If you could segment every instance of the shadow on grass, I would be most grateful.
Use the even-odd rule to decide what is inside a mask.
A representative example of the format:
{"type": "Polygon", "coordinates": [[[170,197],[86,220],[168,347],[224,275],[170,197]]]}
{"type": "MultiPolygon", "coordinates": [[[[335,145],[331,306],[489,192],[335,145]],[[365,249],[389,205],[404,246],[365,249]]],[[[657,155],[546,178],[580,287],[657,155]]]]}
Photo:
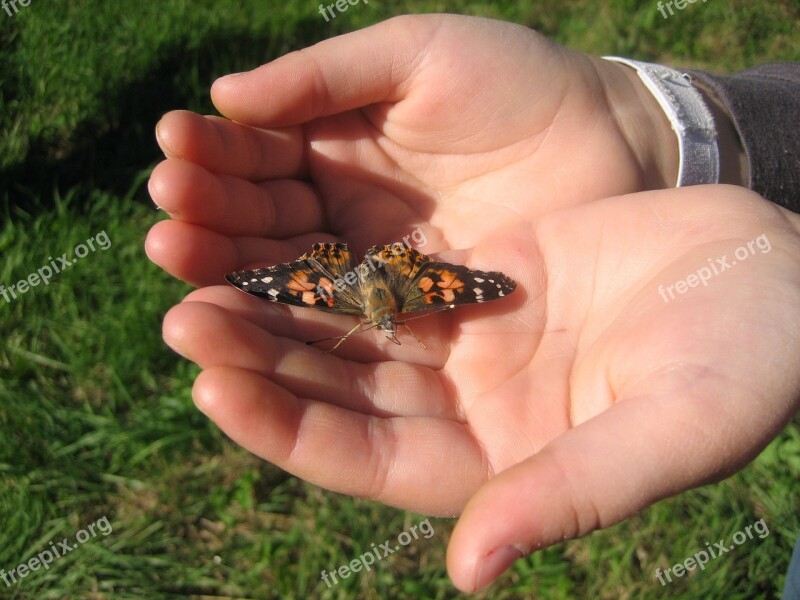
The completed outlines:
{"type": "MultiPolygon", "coordinates": [[[[101,189],[117,195],[125,195],[140,172],[150,168],[163,157],[155,141],[154,127],[161,116],[170,110],[186,108],[205,113],[215,113],[208,94],[211,84],[217,77],[230,72],[251,69],[293,49],[312,44],[330,34],[316,20],[304,19],[291,28],[292,33],[279,38],[229,31],[208,36],[198,49],[187,49],[180,40],[160,52],[161,58],[146,75],[116,90],[114,81],[107,84],[109,94],[103,113],[81,123],[61,137],[43,136],[31,140],[24,160],[0,172],[0,189],[6,190],[9,205],[35,212],[47,207],[55,189],[64,192],[75,187],[86,189],[101,189]]],[[[23,85],[18,77],[7,76],[3,91],[6,100],[19,96],[23,85]]],[[[13,52],[13,36],[5,38],[3,47],[13,52]]],[[[145,191],[140,191],[136,200],[149,201],[145,191]]]]}

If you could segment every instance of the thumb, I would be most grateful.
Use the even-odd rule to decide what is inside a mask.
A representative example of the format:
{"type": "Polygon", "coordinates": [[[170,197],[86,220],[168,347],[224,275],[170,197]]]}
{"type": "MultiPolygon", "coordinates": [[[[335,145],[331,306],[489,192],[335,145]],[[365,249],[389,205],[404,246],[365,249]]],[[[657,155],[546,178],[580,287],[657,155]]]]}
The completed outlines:
{"type": "Polygon", "coordinates": [[[468,503],[455,528],[447,552],[448,572],[455,585],[463,591],[472,592],[486,587],[519,558],[541,548],[617,523],[659,500],[700,484],[719,479],[737,470],[757,454],[791,415],[787,413],[758,424],[750,411],[731,410],[708,398],[703,403],[694,398],[676,399],[674,395],[666,394],[661,398],[641,397],[628,399],[563,434],[533,456],[501,473],[482,487],[468,503]],[[737,446],[731,447],[731,434],[741,432],[737,446]]]}
{"type": "Polygon", "coordinates": [[[213,102],[222,114],[233,120],[261,127],[275,127],[299,124],[313,119],[380,102],[395,102],[403,97],[426,40],[440,19],[406,16],[389,20],[367,28],[323,41],[303,50],[290,53],[251,71],[222,77],[213,84],[211,91],[213,102]]]}

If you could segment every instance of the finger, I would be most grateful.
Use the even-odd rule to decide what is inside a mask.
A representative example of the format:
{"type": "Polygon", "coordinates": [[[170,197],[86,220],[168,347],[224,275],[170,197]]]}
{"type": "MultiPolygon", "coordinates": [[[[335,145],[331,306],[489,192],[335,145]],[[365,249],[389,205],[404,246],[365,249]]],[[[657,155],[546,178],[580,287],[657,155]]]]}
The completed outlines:
{"type": "Polygon", "coordinates": [[[234,120],[256,125],[272,127],[303,123],[315,118],[381,102],[393,102],[402,98],[408,90],[412,76],[418,64],[425,39],[437,28],[440,18],[427,16],[424,20],[411,17],[389,20],[371,27],[324,41],[298,52],[293,52],[255,70],[221,78],[214,83],[211,90],[212,99],[220,112],[234,120]]]}
{"type": "Polygon", "coordinates": [[[309,249],[314,242],[335,241],[332,236],[325,234],[308,234],[281,241],[250,237],[231,238],[196,225],[168,220],[155,224],[150,230],[145,241],[145,250],[149,259],[170,274],[195,286],[203,286],[225,283],[224,275],[233,271],[270,265],[294,260],[309,249]]]}
{"type": "Polygon", "coordinates": [[[324,229],[322,205],[309,184],[289,179],[278,179],[255,184],[241,178],[215,174],[200,166],[184,160],[169,159],[156,166],[150,178],[149,190],[154,202],[174,219],[204,227],[223,234],[283,238],[324,229]]]}
{"type": "MultiPolygon", "coordinates": [[[[720,379],[706,371],[703,384],[695,383],[696,396],[688,393],[678,374],[671,389],[665,389],[660,396],[630,398],[564,434],[535,455],[497,475],[471,499],[454,530],[447,556],[448,571],[457,588],[471,592],[486,587],[517,559],[530,552],[616,523],[661,499],[730,474],[754,457],[791,416],[790,401],[785,412],[756,415],[752,410],[753,397],[737,399],[738,410],[731,411],[731,394],[719,393],[720,379]],[[737,440],[729,439],[731,432],[737,432],[737,440]]],[[[703,379],[702,372],[689,375],[694,379],[703,379]]]]}
{"type": "MultiPolygon", "coordinates": [[[[300,342],[276,335],[216,305],[197,301],[188,301],[174,307],[165,316],[163,327],[164,338],[168,345],[185,357],[204,368],[223,366],[242,368],[261,374],[297,396],[325,401],[360,413],[381,416],[420,415],[456,418],[455,407],[435,371],[407,363],[395,361],[362,364],[325,354],[300,342]]],[[[213,291],[236,291],[218,288],[205,291],[204,295],[211,296],[213,291]]]]}
{"type": "Polygon", "coordinates": [[[302,399],[253,371],[227,367],[215,367],[203,371],[194,383],[193,394],[197,406],[236,442],[260,457],[303,479],[332,490],[430,514],[446,514],[454,503],[466,502],[467,494],[483,476],[480,450],[472,437],[463,426],[447,419],[424,417],[381,418],[368,416],[326,403],[302,399]]]}
{"type": "Polygon", "coordinates": [[[301,178],[307,175],[303,133],[300,128],[289,128],[281,130],[262,130],[214,116],[203,116],[187,111],[173,111],[164,115],[156,127],[156,137],[160,147],[168,158],[177,158],[195,163],[214,173],[225,174],[253,181],[288,177],[301,178]]]}
{"type": "Polygon", "coordinates": [[[329,352],[340,340],[338,336],[344,336],[358,323],[358,319],[347,315],[336,315],[300,307],[279,305],[248,294],[231,286],[208,286],[194,291],[185,297],[184,302],[202,302],[214,304],[277,336],[289,338],[302,342],[315,351],[322,354],[329,353],[337,357],[361,363],[397,360],[420,367],[441,370],[447,359],[451,327],[448,320],[428,319],[429,327],[414,328],[414,334],[428,346],[424,347],[412,336],[407,339],[402,330],[398,335],[401,342],[400,346],[390,342],[380,330],[363,328],[359,331],[363,335],[352,335],[333,352],[329,352]],[[324,338],[334,338],[325,342],[310,343],[324,338]]]}

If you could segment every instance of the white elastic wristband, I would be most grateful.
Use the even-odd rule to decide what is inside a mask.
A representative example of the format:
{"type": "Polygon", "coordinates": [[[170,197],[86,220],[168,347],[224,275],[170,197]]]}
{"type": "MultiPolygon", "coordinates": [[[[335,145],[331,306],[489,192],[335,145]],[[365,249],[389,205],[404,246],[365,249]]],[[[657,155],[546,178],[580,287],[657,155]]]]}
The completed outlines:
{"type": "Polygon", "coordinates": [[[680,163],[677,186],[719,183],[720,157],[715,122],[699,91],[692,86],[689,76],[667,67],[658,64],[642,62],[615,56],[603,56],[607,60],[622,63],[635,69],[639,77],[661,106],[678,138],[680,163]]]}

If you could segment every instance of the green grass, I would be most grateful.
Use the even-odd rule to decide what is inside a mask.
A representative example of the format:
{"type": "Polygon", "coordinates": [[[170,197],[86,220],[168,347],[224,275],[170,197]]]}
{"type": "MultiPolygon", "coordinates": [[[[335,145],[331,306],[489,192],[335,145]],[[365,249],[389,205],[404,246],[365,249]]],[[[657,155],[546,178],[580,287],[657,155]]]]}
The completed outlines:
{"type": "MultiPolygon", "coordinates": [[[[323,491],[254,458],[228,440],[193,407],[190,386],[197,370],[170,352],[160,338],[160,318],[188,290],[148,262],[141,247],[148,227],[160,217],[147,201],[143,183],[158,154],[151,133],[160,113],[173,108],[211,111],[206,90],[221,73],[249,68],[288,50],[404,12],[447,11],[503,18],[531,26],[576,49],[730,71],[769,60],[800,60],[796,32],[800,16],[795,1],[756,2],[708,0],[663,21],[652,2],[470,2],[369,2],[326,24],[317,12],[317,3],[294,0],[241,3],[230,0],[139,2],[73,0],[48,4],[35,0],[12,19],[0,12],[0,98],[0,171],[4,211],[0,234],[0,284],[8,286],[103,230],[111,238],[111,249],[94,252],[9,304],[0,299],[0,569],[9,570],[106,515],[113,529],[10,587],[0,583],[0,598],[166,598],[189,597],[266,598],[458,598],[445,573],[444,555],[452,520],[431,519],[436,535],[416,541],[372,568],[327,590],[319,571],[332,570],[420,522],[425,517],[323,491]]],[[[795,422],[748,467],[730,479],[663,502],[616,527],[542,551],[515,565],[483,598],[770,598],[778,594],[800,521],[795,491],[800,465],[800,428],[795,422]],[[662,589],[654,570],[670,566],[762,518],[771,531],[662,589]]]]}

